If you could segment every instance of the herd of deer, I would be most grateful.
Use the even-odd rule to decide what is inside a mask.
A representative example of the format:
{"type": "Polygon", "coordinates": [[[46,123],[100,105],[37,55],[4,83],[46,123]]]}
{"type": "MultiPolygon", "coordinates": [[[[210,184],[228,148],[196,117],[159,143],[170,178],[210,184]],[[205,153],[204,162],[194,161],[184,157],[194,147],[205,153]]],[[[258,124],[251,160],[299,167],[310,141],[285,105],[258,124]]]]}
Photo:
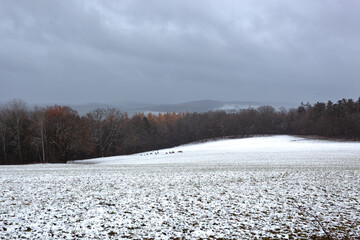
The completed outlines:
{"type": "MultiPolygon", "coordinates": [[[[153,152],[152,152],[140,154],[140,156],[156,155],[160,154],[159,151],[155,151],[153,152]]],[[[170,152],[165,152],[165,154],[175,154],[176,152],[174,151],[168,151],[170,152]]],[[[184,152],[180,150],[178,151],[177,152],[178,153],[182,153],[184,152]]]]}

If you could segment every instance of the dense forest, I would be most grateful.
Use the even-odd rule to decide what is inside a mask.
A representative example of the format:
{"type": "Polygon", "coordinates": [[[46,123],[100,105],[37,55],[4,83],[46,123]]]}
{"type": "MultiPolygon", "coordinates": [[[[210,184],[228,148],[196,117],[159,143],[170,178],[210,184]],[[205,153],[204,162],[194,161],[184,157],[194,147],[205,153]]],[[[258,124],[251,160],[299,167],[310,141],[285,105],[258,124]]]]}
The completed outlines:
{"type": "Polygon", "coordinates": [[[219,111],[203,113],[170,113],[154,115],[150,113],[146,115],[140,113],[130,116],[115,109],[97,109],[84,116],[79,116],[77,112],[69,107],[63,106],[36,107],[31,109],[21,100],[15,100],[0,106],[0,164],[53,163],[64,163],[71,160],[127,154],[164,148],[206,139],[229,136],[243,137],[252,135],[269,134],[313,135],[331,138],[338,138],[360,140],[360,97],[357,101],[343,99],[335,103],[330,101],[326,103],[320,102],[313,104],[301,104],[298,108],[289,110],[283,109],[276,111],[272,106],[263,106],[256,109],[251,108],[229,113],[230,112],[219,111]]]}

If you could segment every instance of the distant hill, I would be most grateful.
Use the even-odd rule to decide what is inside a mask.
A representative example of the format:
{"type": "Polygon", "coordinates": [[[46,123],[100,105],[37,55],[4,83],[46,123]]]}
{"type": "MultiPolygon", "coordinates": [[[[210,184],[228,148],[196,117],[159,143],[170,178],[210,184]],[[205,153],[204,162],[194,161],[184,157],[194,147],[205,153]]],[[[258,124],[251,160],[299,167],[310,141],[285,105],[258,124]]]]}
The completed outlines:
{"type": "Polygon", "coordinates": [[[221,107],[214,109],[217,110],[221,110],[229,112],[233,111],[237,111],[242,109],[255,108],[255,109],[262,106],[271,106],[275,108],[275,110],[279,110],[282,107],[286,109],[297,108],[299,104],[294,103],[274,102],[264,102],[246,101],[236,101],[232,102],[223,102],[223,104],[221,107]]]}
{"type": "Polygon", "coordinates": [[[219,101],[207,100],[204,100],[200,101],[196,101],[188,102],[177,104],[165,104],[154,106],[148,109],[151,111],[158,112],[206,112],[215,110],[215,109],[220,107],[224,104],[223,103],[219,101]]]}
{"type": "Polygon", "coordinates": [[[132,114],[140,112],[144,112],[146,113],[150,112],[154,113],[177,112],[197,112],[201,113],[211,111],[215,111],[220,110],[229,112],[234,111],[238,111],[242,109],[253,108],[259,108],[257,107],[268,105],[273,107],[277,110],[281,107],[288,109],[297,107],[299,105],[292,103],[270,102],[241,101],[226,101],[204,100],[199,101],[195,101],[187,102],[176,104],[151,104],[131,102],[125,102],[104,104],[98,103],[78,104],[70,105],[70,107],[77,111],[81,115],[85,115],[85,114],[98,108],[115,108],[127,113],[132,114]]]}
{"type": "Polygon", "coordinates": [[[88,104],[83,104],[69,105],[72,109],[76,110],[79,114],[80,115],[85,115],[90,112],[96,109],[101,108],[113,108],[115,107],[109,104],[93,103],[86,103],[88,104]]]}

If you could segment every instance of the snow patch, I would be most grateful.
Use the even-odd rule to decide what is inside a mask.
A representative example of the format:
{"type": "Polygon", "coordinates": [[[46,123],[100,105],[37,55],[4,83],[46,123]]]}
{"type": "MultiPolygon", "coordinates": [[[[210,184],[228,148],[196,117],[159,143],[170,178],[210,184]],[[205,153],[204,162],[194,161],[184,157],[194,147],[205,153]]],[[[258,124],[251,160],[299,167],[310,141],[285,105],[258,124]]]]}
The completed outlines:
{"type": "Polygon", "coordinates": [[[0,166],[0,239],[126,239],[197,239],[201,238],[228,239],[308,239],[324,235],[314,216],[318,218],[325,227],[333,233],[335,239],[342,239],[349,230],[349,237],[354,238],[360,234],[360,225],[353,222],[360,217],[360,147],[359,143],[312,140],[288,136],[273,136],[219,141],[181,146],[162,150],[157,155],[144,153],[127,156],[87,160],[87,164],[42,164],[19,166],[0,166]]]}

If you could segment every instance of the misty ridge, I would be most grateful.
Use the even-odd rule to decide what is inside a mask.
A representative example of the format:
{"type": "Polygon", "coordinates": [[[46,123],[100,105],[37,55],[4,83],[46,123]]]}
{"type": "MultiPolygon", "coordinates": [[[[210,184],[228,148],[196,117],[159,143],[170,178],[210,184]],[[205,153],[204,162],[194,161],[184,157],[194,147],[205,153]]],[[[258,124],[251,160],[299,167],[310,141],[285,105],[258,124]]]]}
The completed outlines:
{"type": "MultiPolygon", "coordinates": [[[[249,107],[242,109],[222,109],[225,105],[218,102],[208,102],[192,103],[197,107],[215,107],[213,111],[201,112],[157,112],[156,114],[150,111],[157,109],[150,106],[147,113],[142,112],[129,114],[114,108],[97,108],[82,116],[70,107],[57,105],[42,107],[29,108],[25,102],[17,100],[1,105],[0,114],[1,153],[0,154],[1,164],[48,163],[65,163],[70,160],[93,158],[136,153],[172,147],[192,142],[225,137],[243,137],[257,135],[279,134],[321,136],[327,138],[337,138],[359,140],[360,136],[360,97],[357,101],[350,99],[343,99],[334,103],[330,101],[326,103],[320,102],[313,104],[302,104],[296,108],[287,109],[283,107],[278,110],[271,106],[249,107]]],[[[191,104],[184,104],[186,108],[191,104]]]]}
{"type": "Polygon", "coordinates": [[[76,104],[55,104],[57,105],[68,106],[75,110],[82,116],[86,115],[87,113],[99,108],[114,108],[124,113],[133,114],[142,112],[146,114],[150,112],[154,114],[172,112],[187,112],[191,113],[193,112],[202,113],[210,111],[215,111],[220,110],[228,112],[237,111],[243,109],[253,108],[257,108],[261,106],[270,106],[277,110],[281,108],[289,109],[292,108],[296,108],[297,104],[293,103],[281,102],[268,102],[246,101],[228,101],[206,100],[200,100],[198,101],[193,101],[175,104],[155,104],[135,102],[125,102],[102,104],[98,103],[76,104]]]}

